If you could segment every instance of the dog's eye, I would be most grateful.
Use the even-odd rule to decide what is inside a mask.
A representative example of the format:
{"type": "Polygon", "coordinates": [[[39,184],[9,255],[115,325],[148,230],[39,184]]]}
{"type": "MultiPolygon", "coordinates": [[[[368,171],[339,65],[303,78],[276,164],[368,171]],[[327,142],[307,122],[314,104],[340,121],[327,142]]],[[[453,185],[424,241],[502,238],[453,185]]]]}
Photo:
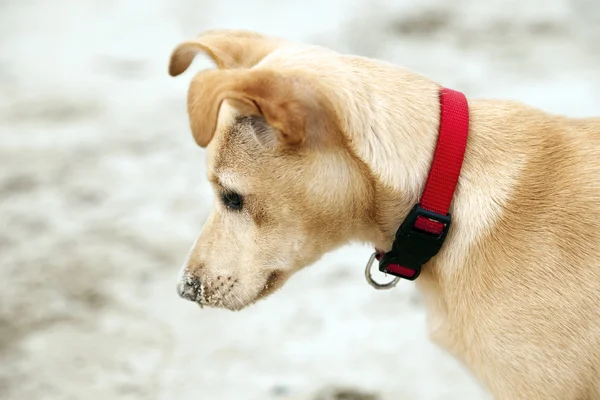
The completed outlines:
{"type": "Polygon", "coordinates": [[[242,209],[243,205],[243,201],[242,196],[234,192],[226,192],[221,195],[221,199],[224,205],[229,209],[238,211],[242,209]]]}

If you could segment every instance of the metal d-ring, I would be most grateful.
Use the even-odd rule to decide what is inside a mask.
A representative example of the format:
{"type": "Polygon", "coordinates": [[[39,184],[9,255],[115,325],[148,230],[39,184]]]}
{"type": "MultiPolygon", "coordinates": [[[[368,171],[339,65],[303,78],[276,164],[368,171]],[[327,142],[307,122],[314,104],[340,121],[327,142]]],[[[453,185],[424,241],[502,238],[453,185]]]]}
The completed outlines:
{"type": "Polygon", "coordinates": [[[371,274],[371,270],[374,263],[376,259],[376,254],[378,253],[373,253],[369,259],[366,265],[365,270],[365,277],[368,283],[373,287],[378,290],[385,290],[390,289],[396,286],[400,279],[400,277],[396,277],[388,283],[382,284],[379,283],[374,280],[371,274]]]}

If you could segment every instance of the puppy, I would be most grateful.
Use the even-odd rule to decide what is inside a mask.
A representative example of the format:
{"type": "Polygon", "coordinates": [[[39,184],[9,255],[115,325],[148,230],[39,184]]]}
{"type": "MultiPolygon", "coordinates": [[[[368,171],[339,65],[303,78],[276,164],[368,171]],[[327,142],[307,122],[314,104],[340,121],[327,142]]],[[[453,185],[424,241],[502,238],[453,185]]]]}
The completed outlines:
{"type": "MultiPolygon", "coordinates": [[[[195,74],[188,91],[188,111],[193,138],[207,152],[208,176],[218,199],[182,271],[178,289],[181,296],[202,305],[239,310],[279,289],[293,273],[317,260],[325,253],[351,241],[366,242],[383,251],[390,251],[398,227],[413,205],[418,202],[429,173],[440,129],[440,84],[395,65],[244,31],[210,31],[175,48],[170,59],[170,75],[176,76],[187,70],[197,52],[207,54],[219,68],[195,74]]],[[[600,119],[571,119],[546,113],[516,102],[470,99],[468,140],[458,184],[451,205],[452,225],[441,251],[425,264],[416,283],[425,297],[431,339],[459,358],[498,400],[528,399],[561,400],[600,399],[600,119]]]]}

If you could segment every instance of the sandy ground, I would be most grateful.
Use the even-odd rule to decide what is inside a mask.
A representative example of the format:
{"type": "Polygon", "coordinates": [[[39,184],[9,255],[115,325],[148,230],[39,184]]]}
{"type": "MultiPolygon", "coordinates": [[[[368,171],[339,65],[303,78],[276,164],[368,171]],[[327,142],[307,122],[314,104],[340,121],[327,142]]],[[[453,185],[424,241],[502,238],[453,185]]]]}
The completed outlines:
{"type": "MultiPolygon", "coordinates": [[[[0,400],[127,399],[291,400],[478,399],[488,398],[459,363],[427,341],[423,306],[412,284],[402,284],[392,292],[375,292],[363,282],[362,269],[371,249],[359,246],[344,247],[296,276],[276,295],[240,313],[199,308],[175,296],[175,276],[205,219],[212,199],[204,174],[204,153],[194,145],[185,120],[185,93],[192,70],[176,80],[166,74],[167,58],[174,44],[208,28],[246,28],[327,45],[342,51],[382,58],[405,65],[473,97],[503,97],[523,100],[546,110],[580,116],[600,113],[600,4],[597,0],[461,1],[322,1],[62,0],[4,0],[0,2],[0,400]]],[[[210,63],[197,59],[192,69],[207,68],[210,63]]]]}

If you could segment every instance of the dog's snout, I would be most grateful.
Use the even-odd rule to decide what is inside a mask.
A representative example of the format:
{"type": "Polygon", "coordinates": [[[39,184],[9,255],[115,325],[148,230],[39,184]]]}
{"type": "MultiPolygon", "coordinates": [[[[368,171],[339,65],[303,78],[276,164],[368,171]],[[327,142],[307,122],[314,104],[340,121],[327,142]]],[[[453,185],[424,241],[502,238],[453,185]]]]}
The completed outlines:
{"type": "Polygon", "coordinates": [[[201,300],[202,292],[202,286],[200,280],[196,278],[188,276],[184,276],[177,285],[177,291],[180,297],[194,302],[198,302],[201,300]]]}

